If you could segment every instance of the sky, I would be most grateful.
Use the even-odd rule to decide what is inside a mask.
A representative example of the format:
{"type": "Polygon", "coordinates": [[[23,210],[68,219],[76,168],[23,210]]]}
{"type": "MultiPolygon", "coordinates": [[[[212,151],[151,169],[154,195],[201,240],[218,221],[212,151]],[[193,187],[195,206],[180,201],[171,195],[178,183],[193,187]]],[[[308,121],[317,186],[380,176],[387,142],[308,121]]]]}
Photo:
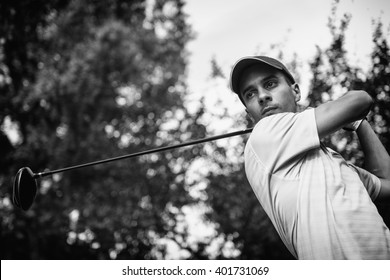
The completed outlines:
{"type": "MultiPolygon", "coordinates": [[[[201,96],[206,96],[207,103],[211,110],[219,110],[214,106],[217,98],[223,99],[225,105],[232,108],[235,113],[244,108],[237,106],[238,99],[229,90],[227,80],[218,83],[210,79],[211,67],[211,59],[215,57],[225,76],[229,76],[231,67],[240,57],[255,54],[260,54],[275,56],[282,50],[287,61],[292,59],[295,53],[300,64],[301,78],[300,84],[303,98],[307,95],[310,80],[309,61],[314,57],[317,45],[325,49],[331,41],[331,35],[327,24],[331,11],[333,0],[275,0],[271,1],[259,0],[186,0],[185,11],[188,15],[188,21],[197,37],[187,45],[190,55],[187,73],[187,82],[191,100],[195,105],[201,96]],[[270,51],[273,44],[281,46],[270,51]]],[[[352,17],[346,35],[346,47],[350,61],[363,69],[369,69],[369,56],[373,46],[372,40],[373,20],[381,19],[384,24],[384,30],[389,37],[390,31],[390,0],[340,0],[336,14],[340,20],[344,13],[350,13],[352,17]]]]}

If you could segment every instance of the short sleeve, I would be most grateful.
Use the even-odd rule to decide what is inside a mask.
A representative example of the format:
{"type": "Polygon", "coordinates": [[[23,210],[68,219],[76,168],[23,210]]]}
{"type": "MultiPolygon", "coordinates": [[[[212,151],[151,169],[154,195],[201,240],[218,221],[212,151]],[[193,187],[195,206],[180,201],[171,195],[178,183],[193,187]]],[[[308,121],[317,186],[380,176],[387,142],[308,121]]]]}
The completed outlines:
{"type": "Polygon", "coordinates": [[[367,171],[352,164],[348,165],[353,168],[358,174],[363,184],[372,200],[373,202],[376,199],[380,191],[381,187],[381,183],[379,178],[373,174],[367,171]]]}
{"type": "Polygon", "coordinates": [[[282,169],[288,168],[297,163],[305,154],[309,150],[319,147],[320,143],[314,113],[314,109],[309,109],[300,113],[286,113],[276,114],[265,118],[259,121],[255,127],[248,141],[248,143],[259,160],[270,173],[275,173],[282,169]]]}

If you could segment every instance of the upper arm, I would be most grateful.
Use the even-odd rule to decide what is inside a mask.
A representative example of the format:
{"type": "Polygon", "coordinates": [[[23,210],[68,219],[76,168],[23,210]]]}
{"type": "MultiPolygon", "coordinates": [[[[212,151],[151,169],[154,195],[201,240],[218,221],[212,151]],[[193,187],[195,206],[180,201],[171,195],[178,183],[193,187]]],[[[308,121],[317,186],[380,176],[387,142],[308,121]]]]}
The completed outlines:
{"type": "Polygon", "coordinates": [[[315,115],[317,127],[318,134],[320,138],[324,137],[343,127],[345,125],[351,122],[365,117],[368,112],[370,108],[372,103],[372,99],[366,92],[362,91],[350,91],[339,99],[322,104],[315,109],[315,115]]]}
{"type": "Polygon", "coordinates": [[[390,202],[390,180],[388,179],[381,178],[377,176],[362,168],[356,166],[352,164],[347,164],[356,171],[359,177],[367,191],[372,200],[376,202],[390,202]]]}
{"type": "Polygon", "coordinates": [[[380,177],[381,186],[380,191],[377,197],[376,202],[390,202],[390,180],[386,179],[381,179],[380,177]]]}

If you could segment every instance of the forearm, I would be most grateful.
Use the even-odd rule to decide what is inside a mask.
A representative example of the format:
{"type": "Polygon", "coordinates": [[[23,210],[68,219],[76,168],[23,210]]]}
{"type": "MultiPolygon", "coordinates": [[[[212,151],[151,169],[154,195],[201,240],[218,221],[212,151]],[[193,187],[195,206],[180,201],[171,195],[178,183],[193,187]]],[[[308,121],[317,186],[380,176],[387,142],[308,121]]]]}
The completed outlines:
{"type": "Polygon", "coordinates": [[[380,178],[385,179],[390,179],[390,157],[388,153],[373,130],[368,122],[364,120],[356,131],[365,157],[365,169],[380,178]]]}
{"type": "Polygon", "coordinates": [[[322,138],[336,131],[351,122],[364,118],[369,111],[373,101],[369,94],[363,91],[350,91],[340,98],[336,100],[325,103],[315,108],[315,115],[318,133],[319,137],[322,138]]]}

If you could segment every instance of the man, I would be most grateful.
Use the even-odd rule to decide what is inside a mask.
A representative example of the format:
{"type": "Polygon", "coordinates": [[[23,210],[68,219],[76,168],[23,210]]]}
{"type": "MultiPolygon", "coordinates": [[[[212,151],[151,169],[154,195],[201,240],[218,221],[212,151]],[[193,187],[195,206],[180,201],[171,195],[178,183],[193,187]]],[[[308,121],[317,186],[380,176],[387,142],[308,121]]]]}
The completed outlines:
{"type": "Polygon", "coordinates": [[[234,66],[231,73],[231,88],[237,94],[256,125],[246,144],[245,153],[245,168],[247,177],[257,198],[268,215],[284,243],[292,254],[299,259],[390,259],[390,233],[372,201],[390,201],[390,157],[366,120],[361,121],[369,111],[372,104],[372,98],[364,91],[350,91],[341,98],[301,112],[297,112],[297,103],[300,99],[300,90],[292,75],[282,63],[272,58],[261,56],[241,58],[234,66]],[[348,163],[338,154],[320,143],[320,139],[344,127],[349,127],[356,131],[365,156],[366,165],[365,170],[348,163]]]}

